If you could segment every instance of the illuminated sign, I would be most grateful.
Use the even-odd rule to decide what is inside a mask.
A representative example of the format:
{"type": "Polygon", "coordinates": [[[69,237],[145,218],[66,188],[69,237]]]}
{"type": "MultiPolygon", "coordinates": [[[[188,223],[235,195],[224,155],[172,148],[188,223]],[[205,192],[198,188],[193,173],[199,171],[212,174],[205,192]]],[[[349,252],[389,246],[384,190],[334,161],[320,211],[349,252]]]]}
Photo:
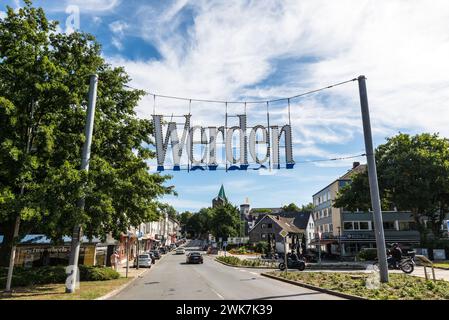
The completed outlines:
{"type": "Polygon", "coordinates": [[[266,162],[271,168],[280,169],[280,143],[282,136],[284,137],[285,161],[285,168],[290,169],[294,167],[292,140],[292,130],[290,125],[285,125],[281,127],[275,125],[268,128],[263,125],[257,125],[253,127],[247,127],[247,115],[237,115],[239,122],[238,126],[227,127],[223,126],[217,127],[209,127],[191,126],[191,114],[182,116],[186,119],[183,125],[182,135],[178,131],[178,125],[174,120],[164,124],[163,115],[153,115],[154,130],[157,160],[157,171],[164,171],[168,148],[171,147],[172,155],[173,170],[177,171],[181,170],[181,160],[185,149],[190,170],[216,170],[219,165],[217,155],[217,142],[220,137],[224,143],[225,158],[224,163],[227,170],[247,170],[252,163],[258,166],[254,169],[266,168],[266,162]],[[194,156],[194,145],[201,145],[204,150],[199,159],[194,156]],[[256,149],[258,145],[266,145],[266,153],[260,159],[256,149]],[[234,139],[237,133],[239,137],[239,151],[237,157],[234,146],[234,139]],[[201,138],[197,141],[193,140],[196,132],[201,138]],[[167,128],[164,136],[163,127],[167,128]]]}

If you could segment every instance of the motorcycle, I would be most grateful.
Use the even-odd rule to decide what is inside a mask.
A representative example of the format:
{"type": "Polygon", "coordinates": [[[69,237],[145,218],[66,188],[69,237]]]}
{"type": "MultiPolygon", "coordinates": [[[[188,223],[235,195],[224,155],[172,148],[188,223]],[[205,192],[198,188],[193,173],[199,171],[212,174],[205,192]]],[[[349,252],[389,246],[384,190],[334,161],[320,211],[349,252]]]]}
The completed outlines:
{"type": "MultiPolygon", "coordinates": [[[[401,270],[405,273],[408,274],[413,273],[414,269],[415,262],[413,258],[414,257],[408,256],[402,258],[400,262],[399,261],[396,267],[396,264],[395,266],[390,256],[387,260],[389,270],[401,270]]],[[[378,267],[378,263],[377,261],[374,265],[378,267]]]]}
{"type": "MultiPolygon", "coordinates": [[[[290,257],[288,257],[287,260],[287,267],[290,269],[298,269],[299,271],[303,271],[306,267],[304,260],[300,259],[294,259],[290,257]]],[[[285,262],[281,262],[278,267],[282,271],[286,269],[285,260],[283,261],[285,262]]]]}

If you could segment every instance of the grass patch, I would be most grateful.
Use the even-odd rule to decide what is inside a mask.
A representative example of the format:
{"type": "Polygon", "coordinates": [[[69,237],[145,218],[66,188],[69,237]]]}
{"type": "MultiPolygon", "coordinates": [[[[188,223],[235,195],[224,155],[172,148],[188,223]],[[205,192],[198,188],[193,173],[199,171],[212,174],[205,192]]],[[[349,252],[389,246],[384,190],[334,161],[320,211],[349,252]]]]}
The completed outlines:
{"type": "Polygon", "coordinates": [[[440,261],[442,262],[438,262],[433,264],[434,266],[435,267],[443,269],[449,270],[449,261],[440,261]]]}
{"type": "Polygon", "coordinates": [[[269,272],[269,274],[288,279],[347,294],[375,300],[442,300],[449,299],[449,282],[440,280],[436,281],[427,281],[423,278],[402,274],[389,274],[389,283],[381,285],[379,289],[370,289],[366,288],[366,278],[370,275],[363,273],[351,273],[309,272],[299,273],[269,272]]]}
{"type": "Polygon", "coordinates": [[[15,288],[12,296],[0,292],[0,300],[92,300],[100,297],[118,288],[132,279],[133,278],[121,278],[117,279],[104,281],[88,281],[80,283],[80,288],[73,294],[65,294],[65,284],[51,284],[37,285],[26,287],[15,288]]]}

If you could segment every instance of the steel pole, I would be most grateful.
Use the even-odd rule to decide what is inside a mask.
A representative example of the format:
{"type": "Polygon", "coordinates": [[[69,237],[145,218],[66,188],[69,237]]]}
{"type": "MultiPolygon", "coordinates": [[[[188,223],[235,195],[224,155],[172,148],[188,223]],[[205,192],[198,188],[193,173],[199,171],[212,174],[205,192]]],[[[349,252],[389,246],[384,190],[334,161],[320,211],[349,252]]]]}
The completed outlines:
{"type": "MultiPolygon", "coordinates": [[[[89,98],[88,103],[86,124],[85,129],[85,142],[83,147],[82,160],[80,170],[88,172],[94,125],[95,112],[97,95],[98,77],[97,75],[92,75],[90,79],[89,98]]],[[[72,280],[66,288],[66,293],[74,293],[76,283],[78,268],[78,263],[82,233],[82,229],[81,225],[76,225],[73,230],[71,246],[70,260],[69,265],[72,266],[72,272],[69,276],[72,280]]],[[[82,212],[85,207],[85,199],[84,197],[78,201],[78,207],[82,212]]]]}
{"type": "Polygon", "coordinates": [[[287,249],[287,236],[285,236],[284,239],[284,253],[285,269],[285,274],[289,273],[288,272],[288,266],[287,249]]]}
{"type": "Polygon", "coordinates": [[[370,120],[369,109],[365,76],[361,75],[358,79],[360,98],[364,135],[369,180],[371,200],[373,210],[373,214],[375,229],[375,233],[380,275],[380,280],[384,283],[388,282],[388,270],[384,232],[381,209],[379,190],[378,184],[376,164],[372,138],[372,134],[370,120]]]}

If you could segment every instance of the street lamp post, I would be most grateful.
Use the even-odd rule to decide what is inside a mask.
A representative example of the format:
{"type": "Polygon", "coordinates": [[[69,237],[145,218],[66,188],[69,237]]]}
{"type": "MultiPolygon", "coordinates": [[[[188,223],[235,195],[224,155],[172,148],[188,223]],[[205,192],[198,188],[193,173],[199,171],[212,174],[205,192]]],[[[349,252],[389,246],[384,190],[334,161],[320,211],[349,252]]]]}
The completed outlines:
{"type": "Polygon", "coordinates": [[[318,263],[321,264],[321,232],[318,232],[318,244],[319,242],[318,249],[319,256],[318,260],[318,263]]]}
{"type": "Polygon", "coordinates": [[[339,246],[340,262],[342,259],[342,254],[341,239],[341,227],[339,226],[337,227],[338,231],[338,240],[339,246]]]}

